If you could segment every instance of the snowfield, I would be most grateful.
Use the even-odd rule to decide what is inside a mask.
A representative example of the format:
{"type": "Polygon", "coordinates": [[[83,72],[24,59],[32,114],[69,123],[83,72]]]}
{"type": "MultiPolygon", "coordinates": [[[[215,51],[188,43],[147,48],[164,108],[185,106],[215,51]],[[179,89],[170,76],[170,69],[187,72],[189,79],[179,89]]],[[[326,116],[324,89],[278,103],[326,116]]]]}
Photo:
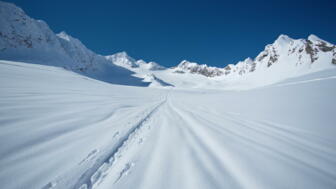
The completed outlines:
{"type": "Polygon", "coordinates": [[[307,39],[293,39],[286,35],[281,35],[254,58],[247,58],[243,61],[221,67],[214,67],[185,60],[173,67],[167,68],[153,61],[136,60],[124,52],[103,56],[91,51],[79,40],[63,32],[55,34],[44,21],[32,19],[20,8],[13,4],[0,1],[0,189],[204,189],[282,189],[286,188],[305,189],[336,189],[336,183],[336,81],[336,46],[311,34],[307,39]]]}
{"type": "Polygon", "coordinates": [[[46,188],[141,188],[145,189],[182,188],[196,189],[213,188],[304,188],[336,188],[336,108],[334,100],[336,93],[336,69],[330,69],[299,77],[290,79],[265,87],[242,91],[168,88],[152,88],[124,86],[106,83],[56,67],[0,60],[0,178],[1,188],[12,189],[23,188],[27,189],[46,188]]]}

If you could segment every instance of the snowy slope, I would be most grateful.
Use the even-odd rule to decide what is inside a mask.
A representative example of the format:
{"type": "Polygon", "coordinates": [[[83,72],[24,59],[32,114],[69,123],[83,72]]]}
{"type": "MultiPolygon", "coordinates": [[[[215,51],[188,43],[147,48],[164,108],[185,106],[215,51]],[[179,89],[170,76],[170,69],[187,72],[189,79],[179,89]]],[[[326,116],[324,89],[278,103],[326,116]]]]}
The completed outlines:
{"type": "Polygon", "coordinates": [[[36,60],[41,62],[46,61],[45,65],[46,64],[54,64],[58,66],[65,66],[67,62],[72,61],[66,56],[62,56],[64,52],[59,41],[57,37],[50,29],[46,23],[40,20],[35,20],[26,15],[23,10],[19,8],[12,4],[0,1],[0,47],[1,51],[0,56],[1,59],[30,60],[36,60]],[[50,56],[54,57],[49,61],[50,56]]]}
{"type": "Polygon", "coordinates": [[[108,60],[113,64],[123,67],[135,73],[134,76],[144,79],[142,80],[145,82],[151,83],[147,86],[152,87],[171,87],[175,86],[157,77],[154,72],[165,72],[166,68],[154,62],[146,62],[143,60],[136,60],[128,55],[126,52],[120,52],[115,54],[106,56],[104,57],[108,60]]]}
{"type": "Polygon", "coordinates": [[[331,69],[336,69],[336,46],[318,38],[314,35],[310,35],[307,39],[299,39],[295,40],[285,35],[280,35],[274,43],[266,46],[264,51],[261,52],[254,60],[248,59],[235,65],[229,65],[224,69],[226,70],[224,78],[228,80],[241,80],[243,79],[248,80],[249,84],[255,86],[271,84],[291,77],[295,77],[322,70],[331,69]]]}
{"type": "MultiPolygon", "coordinates": [[[[285,35],[280,35],[273,44],[267,45],[264,50],[254,59],[248,58],[235,64],[230,64],[223,68],[211,67],[204,64],[199,64],[186,61],[182,61],[178,66],[171,69],[171,72],[177,75],[182,75],[186,73],[191,73],[195,75],[204,76],[208,78],[202,78],[203,82],[198,80],[193,83],[194,79],[187,79],[191,76],[176,76],[183,80],[191,86],[195,88],[200,88],[204,87],[209,88],[240,89],[248,89],[272,84],[292,77],[296,77],[307,74],[323,70],[332,69],[336,69],[336,46],[321,39],[314,35],[310,35],[307,39],[293,39],[285,35]]],[[[164,76],[158,76],[177,86],[186,87],[182,82],[176,81],[170,81],[170,79],[164,76]]],[[[196,76],[192,77],[201,78],[196,76]]]]}
{"type": "Polygon", "coordinates": [[[307,188],[336,188],[336,141],[334,124],[336,119],[333,115],[336,107],[332,101],[336,93],[336,70],[328,70],[285,81],[281,83],[258,89],[245,91],[226,91],[195,89],[191,90],[142,88],[113,85],[95,80],[60,68],[40,65],[5,61],[0,61],[0,124],[0,181],[2,188],[10,189],[25,188],[102,188],[143,188],[147,189],[168,188],[188,188],[192,189],[215,188],[307,188]]]}
{"type": "Polygon", "coordinates": [[[133,59],[124,52],[108,56],[101,56],[91,51],[77,39],[65,33],[54,34],[44,22],[30,18],[19,8],[12,4],[0,2],[0,177],[0,188],[13,189],[31,189],[42,188],[67,189],[118,188],[169,189],[180,188],[193,189],[216,188],[263,188],[336,189],[336,123],[334,98],[336,94],[335,46],[313,35],[305,39],[294,40],[282,34],[274,43],[269,45],[254,59],[249,58],[234,65],[220,68],[184,61],[174,68],[165,68],[156,63],[133,59]]]}
{"type": "Polygon", "coordinates": [[[235,64],[230,64],[223,68],[212,67],[205,64],[199,64],[185,60],[176,66],[165,70],[155,63],[155,70],[147,63],[141,60],[136,60],[127,55],[125,52],[115,54],[107,57],[112,63],[126,68],[136,73],[135,75],[143,78],[149,75],[154,75],[167,83],[179,88],[192,88],[233,89],[237,90],[254,88],[273,84],[288,79],[323,70],[336,69],[336,46],[321,39],[314,35],[310,35],[307,39],[293,39],[285,35],[280,35],[273,43],[266,46],[264,50],[254,59],[248,58],[235,64]]]}
{"type": "Polygon", "coordinates": [[[63,32],[57,35],[52,32],[46,23],[40,20],[35,20],[26,15],[23,10],[17,7],[13,4],[0,1],[0,60],[6,60],[23,61],[38,64],[49,65],[61,67],[74,71],[78,73],[111,83],[140,86],[146,86],[149,84],[141,82],[141,78],[132,77],[133,72],[122,67],[114,65],[103,56],[97,54],[88,49],[78,40],[63,32]]]}
{"type": "Polygon", "coordinates": [[[16,188],[41,188],[50,182],[59,179],[58,188],[69,188],[79,180],[82,174],[90,168],[96,167],[116,149],[120,142],[145,115],[164,100],[164,91],[142,88],[113,85],[102,82],[59,68],[40,65],[5,61],[0,61],[0,86],[1,90],[0,99],[0,121],[1,125],[0,134],[0,178],[1,188],[11,189],[16,188]]]}
{"type": "Polygon", "coordinates": [[[311,35],[306,39],[292,39],[285,35],[280,35],[273,44],[266,45],[264,52],[263,50],[255,59],[248,58],[235,64],[231,64],[223,68],[212,67],[202,64],[202,65],[184,60],[177,67],[173,68],[175,73],[182,73],[186,72],[203,75],[209,77],[223,76],[226,78],[231,78],[240,79],[245,75],[262,75],[266,72],[269,72],[278,77],[283,77],[300,76],[298,75],[336,67],[336,46],[319,38],[315,35],[311,35]]]}

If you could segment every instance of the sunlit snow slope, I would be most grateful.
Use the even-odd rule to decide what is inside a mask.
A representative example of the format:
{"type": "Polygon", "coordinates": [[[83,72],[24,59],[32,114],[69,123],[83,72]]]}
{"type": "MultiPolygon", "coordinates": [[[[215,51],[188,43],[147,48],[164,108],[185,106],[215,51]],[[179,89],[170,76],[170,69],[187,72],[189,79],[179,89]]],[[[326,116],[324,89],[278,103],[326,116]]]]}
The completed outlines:
{"type": "Polygon", "coordinates": [[[56,67],[6,61],[0,61],[0,188],[12,189],[61,188],[122,188],[165,189],[186,188],[190,189],[219,188],[303,188],[336,188],[336,123],[334,98],[336,94],[336,68],[285,81],[266,87],[247,91],[185,90],[171,88],[161,89],[121,86],[105,83],[56,67]]]}

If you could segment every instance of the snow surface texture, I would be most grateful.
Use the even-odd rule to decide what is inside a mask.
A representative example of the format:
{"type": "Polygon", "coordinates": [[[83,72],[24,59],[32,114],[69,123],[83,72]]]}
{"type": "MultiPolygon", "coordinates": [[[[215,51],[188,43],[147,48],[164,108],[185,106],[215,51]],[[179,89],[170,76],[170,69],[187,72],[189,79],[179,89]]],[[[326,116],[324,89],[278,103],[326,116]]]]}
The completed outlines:
{"type": "Polygon", "coordinates": [[[12,4],[0,2],[0,60],[0,100],[0,188],[13,189],[53,188],[58,189],[124,188],[163,189],[184,188],[188,189],[221,188],[273,188],[336,189],[336,123],[334,98],[336,94],[335,46],[312,35],[305,39],[294,40],[283,34],[255,58],[222,68],[211,67],[185,61],[173,68],[165,68],[156,63],[133,59],[124,52],[108,56],[101,56],[89,50],[78,40],[63,32],[55,35],[44,22],[31,19],[19,8],[12,4]]]}
{"type": "Polygon", "coordinates": [[[137,188],[151,189],[164,188],[302,188],[336,188],[336,153],[335,104],[332,100],[336,94],[336,69],[328,70],[285,81],[278,84],[247,91],[228,91],[189,89],[182,90],[174,88],[164,89],[129,87],[104,83],[60,68],[16,62],[0,61],[0,124],[0,182],[3,188],[9,189],[24,188],[137,188]]]}

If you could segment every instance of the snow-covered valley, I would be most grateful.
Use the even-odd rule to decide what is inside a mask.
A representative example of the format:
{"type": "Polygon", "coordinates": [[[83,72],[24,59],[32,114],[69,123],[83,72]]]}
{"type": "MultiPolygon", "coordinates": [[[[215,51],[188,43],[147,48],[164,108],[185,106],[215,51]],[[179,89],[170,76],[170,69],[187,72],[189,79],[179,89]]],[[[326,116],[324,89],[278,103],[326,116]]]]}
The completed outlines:
{"type": "Polygon", "coordinates": [[[60,68],[14,62],[0,61],[0,105],[1,122],[0,143],[0,181],[3,188],[111,188],[305,188],[335,188],[336,182],[335,115],[336,107],[332,100],[336,93],[335,79],[336,70],[331,70],[312,75],[310,80],[309,75],[262,88],[245,91],[231,91],[188,89],[184,90],[171,88],[161,89],[113,85],[88,78],[60,68]]]}
{"type": "Polygon", "coordinates": [[[104,56],[95,53],[87,48],[77,39],[63,32],[55,35],[45,22],[32,19],[12,3],[0,2],[0,188],[11,189],[34,189],[39,188],[72,189],[110,188],[159,189],[251,188],[255,189],[268,188],[336,189],[336,105],[333,99],[336,95],[336,46],[313,35],[305,39],[294,39],[282,34],[254,58],[248,58],[243,61],[220,68],[184,61],[174,67],[166,68],[157,63],[134,59],[125,52],[104,56]]]}

